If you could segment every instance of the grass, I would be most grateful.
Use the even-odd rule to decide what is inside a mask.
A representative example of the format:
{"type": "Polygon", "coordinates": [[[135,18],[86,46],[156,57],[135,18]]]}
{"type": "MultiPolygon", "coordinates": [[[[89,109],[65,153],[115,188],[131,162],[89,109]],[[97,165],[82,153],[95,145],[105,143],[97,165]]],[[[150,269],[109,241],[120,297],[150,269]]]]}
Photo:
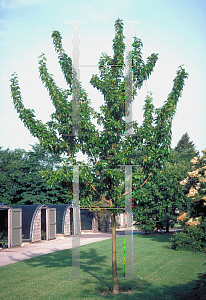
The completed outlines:
{"type": "MultiPolygon", "coordinates": [[[[133,246],[134,259],[133,268],[135,278],[131,280],[127,279],[120,279],[119,282],[121,290],[136,290],[136,293],[115,295],[111,295],[112,285],[111,252],[111,240],[107,240],[87,245],[81,247],[81,279],[72,279],[71,275],[72,267],[72,250],[70,249],[45,255],[8,265],[0,268],[0,299],[39,299],[50,299],[54,300],[69,299],[128,299],[183,300],[205,299],[206,291],[204,283],[200,281],[196,281],[201,274],[205,273],[205,254],[183,251],[176,251],[169,248],[169,235],[134,235],[133,246]]],[[[123,237],[117,237],[118,272],[118,276],[123,278],[123,247],[124,241],[123,237]]]]}

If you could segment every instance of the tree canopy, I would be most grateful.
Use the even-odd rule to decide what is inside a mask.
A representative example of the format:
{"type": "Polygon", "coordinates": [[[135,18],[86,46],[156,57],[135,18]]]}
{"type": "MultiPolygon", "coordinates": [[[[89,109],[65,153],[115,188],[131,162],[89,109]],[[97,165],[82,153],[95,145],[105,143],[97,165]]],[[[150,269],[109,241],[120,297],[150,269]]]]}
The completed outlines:
{"type": "Polygon", "coordinates": [[[61,158],[57,155],[48,153],[39,145],[32,146],[32,150],[27,152],[22,149],[8,150],[10,149],[0,150],[0,202],[6,203],[11,205],[18,204],[32,204],[43,203],[47,204],[60,203],[67,203],[72,201],[72,192],[68,182],[56,182],[52,188],[43,179],[40,174],[41,171],[52,171],[56,169],[60,166],[61,158]]]}
{"type": "MultiPolygon", "coordinates": [[[[134,212],[134,219],[137,223],[138,227],[148,232],[162,230],[170,231],[168,229],[173,227],[179,212],[186,211],[190,208],[190,202],[188,198],[185,194],[179,182],[183,180],[187,174],[192,164],[190,161],[196,153],[194,143],[190,142],[186,142],[182,144],[182,147],[177,149],[185,135],[184,134],[175,148],[171,152],[164,164],[162,170],[158,173],[143,187],[138,192],[138,203],[139,203],[134,212]]],[[[189,137],[187,134],[187,141],[189,141],[189,137]]]]}

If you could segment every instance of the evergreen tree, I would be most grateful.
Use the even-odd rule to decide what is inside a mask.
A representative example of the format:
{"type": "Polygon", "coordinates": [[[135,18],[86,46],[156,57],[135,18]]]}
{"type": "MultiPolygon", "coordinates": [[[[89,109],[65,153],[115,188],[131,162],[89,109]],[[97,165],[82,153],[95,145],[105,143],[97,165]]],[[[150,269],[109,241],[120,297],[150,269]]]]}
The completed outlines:
{"type": "Polygon", "coordinates": [[[178,153],[180,158],[183,159],[185,159],[187,161],[191,160],[193,157],[199,155],[199,152],[195,150],[195,146],[193,142],[189,140],[191,139],[190,138],[188,134],[189,133],[185,133],[181,138],[178,143],[176,147],[173,149],[178,153]]]}

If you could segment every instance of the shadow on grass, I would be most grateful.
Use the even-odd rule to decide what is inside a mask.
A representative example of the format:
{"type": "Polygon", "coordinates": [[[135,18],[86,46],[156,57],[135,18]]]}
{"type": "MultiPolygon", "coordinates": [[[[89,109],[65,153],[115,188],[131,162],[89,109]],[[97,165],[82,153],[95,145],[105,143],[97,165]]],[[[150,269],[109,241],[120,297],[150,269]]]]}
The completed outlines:
{"type": "MultiPolygon", "coordinates": [[[[138,238],[146,240],[148,240],[161,243],[167,243],[171,244],[170,239],[173,235],[172,233],[170,234],[165,234],[161,233],[163,234],[149,234],[139,235],[138,238]]],[[[169,245],[164,246],[168,249],[169,247],[170,249],[169,245]]]]}
{"type": "MultiPolygon", "coordinates": [[[[199,278],[199,280],[195,280],[183,285],[169,286],[163,286],[159,287],[153,286],[147,282],[142,280],[130,281],[125,280],[124,282],[119,282],[121,292],[117,295],[112,295],[112,286],[108,284],[108,289],[103,292],[103,288],[97,287],[95,295],[99,295],[99,299],[116,299],[121,300],[128,299],[135,300],[133,299],[142,300],[148,299],[151,300],[206,300],[206,289],[205,282],[199,278]],[[130,293],[125,293],[122,291],[126,291],[130,290],[134,292],[130,293]]],[[[93,295],[91,294],[86,297],[82,297],[85,299],[89,298],[93,295]]],[[[205,277],[205,274],[199,276],[201,277],[205,277]]]]}
{"type": "MultiPolygon", "coordinates": [[[[112,268],[108,263],[108,258],[110,260],[106,253],[103,255],[99,255],[97,250],[91,246],[84,250],[81,249],[81,263],[80,267],[82,276],[80,279],[72,279],[72,249],[64,250],[40,256],[26,260],[25,263],[34,268],[41,267],[48,269],[53,269],[57,270],[58,276],[58,280],[65,283],[76,280],[76,284],[80,286],[79,294],[82,299],[136,299],[143,300],[147,299],[162,300],[205,300],[206,290],[205,280],[206,274],[200,274],[198,280],[194,280],[184,285],[170,286],[154,286],[150,283],[144,280],[138,279],[119,279],[120,294],[116,295],[112,295],[112,268]],[[123,292],[127,290],[127,294],[123,292]]],[[[164,242],[164,236],[158,236],[154,239],[157,241],[164,242]]],[[[118,275],[122,278],[122,270],[118,267],[118,275]]],[[[143,238],[148,238],[148,236],[144,236],[143,238]]]]}
{"type": "MultiPolygon", "coordinates": [[[[81,278],[72,278],[72,249],[69,249],[48,254],[29,259],[24,261],[28,266],[36,268],[56,269],[58,276],[58,280],[66,282],[74,280],[77,284],[81,285],[81,295],[82,299],[88,299],[92,296],[96,296],[103,297],[113,296],[112,293],[113,286],[112,285],[112,265],[107,264],[111,262],[111,258],[106,255],[100,255],[96,249],[92,247],[88,248],[90,249],[84,250],[81,249],[80,255],[81,259],[80,260],[81,278]]],[[[137,280],[119,279],[119,286],[121,291],[130,291],[134,290],[138,291],[142,290],[142,286],[149,285],[145,282],[141,280],[137,280]]],[[[123,277],[123,270],[119,266],[118,271],[118,275],[123,277]]],[[[125,297],[119,299],[126,299],[125,297]]]]}

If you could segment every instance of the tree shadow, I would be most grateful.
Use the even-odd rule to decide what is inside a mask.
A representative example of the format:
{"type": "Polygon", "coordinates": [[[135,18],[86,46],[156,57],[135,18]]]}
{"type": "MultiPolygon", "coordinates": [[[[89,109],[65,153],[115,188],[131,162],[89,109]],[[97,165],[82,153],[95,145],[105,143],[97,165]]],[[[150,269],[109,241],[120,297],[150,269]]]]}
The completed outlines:
{"type": "MultiPolygon", "coordinates": [[[[72,279],[72,249],[69,249],[40,256],[24,261],[25,263],[34,268],[39,267],[49,269],[56,268],[61,279],[65,282],[73,280],[77,280],[77,284],[82,285],[78,295],[83,299],[89,299],[93,297],[98,297],[94,299],[138,299],[143,300],[147,299],[162,300],[205,300],[206,290],[206,274],[199,274],[198,279],[184,285],[168,286],[159,286],[161,287],[154,286],[150,283],[144,280],[138,279],[119,279],[120,294],[116,295],[112,295],[112,267],[108,263],[108,259],[111,261],[107,254],[103,255],[98,254],[97,250],[90,245],[90,246],[80,252],[81,262],[80,268],[81,270],[81,278],[72,279]]],[[[122,274],[121,268],[118,268],[118,275],[122,274]]]]}
{"type": "MultiPolygon", "coordinates": [[[[69,249],[51,253],[25,260],[24,263],[34,268],[48,269],[52,269],[56,268],[61,279],[66,282],[66,281],[77,280],[78,284],[84,287],[81,293],[83,299],[89,298],[92,293],[91,289],[86,287],[94,286],[92,289],[96,296],[97,295],[106,297],[112,294],[113,285],[112,278],[112,268],[111,257],[108,257],[108,255],[100,255],[97,250],[90,245],[86,250],[80,250],[80,262],[81,278],[72,278],[72,249],[69,249]],[[111,263],[111,267],[107,262],[111,263]]],[[[142,285],[146,285],[146,282],[139,279],[122,279],[123,276],[124,276],[122,267],[117,267],[118,272],[118,276],[122,278],[119,281],[119,286],[121,291],[127,291],[136,290],[140,291],[142,289],[142,285]],[[141,284],[137,283],[140,282],[141,284]]]]}
{"type": "MultiPolygon", "coordinates": [[[[120,282],[120,292],[117,296],[112,294],[112,287],[110,286],[109,290],[102,293],[102,288],[98,287],[95,294],[101,296],[97,299],[116,299],[121,300],[128,299],[135,300],[133,299],[142,300],[148,299],[151,300],[206,300],[206,289],[205,280],[206,274],[200,274],[198,280],[194,280],[186,284],[180,285],[166,286],[154,286],[146,281],[140,280],[135,280],[120,282]],[[124,293],[124,291],[130,291],[133,293],[124,293]]],[[[89,298],[89,296],[84,298],[85,299],[89,298]]],[[[92,295],[90,293],[90,298],[92,295]]]]}

